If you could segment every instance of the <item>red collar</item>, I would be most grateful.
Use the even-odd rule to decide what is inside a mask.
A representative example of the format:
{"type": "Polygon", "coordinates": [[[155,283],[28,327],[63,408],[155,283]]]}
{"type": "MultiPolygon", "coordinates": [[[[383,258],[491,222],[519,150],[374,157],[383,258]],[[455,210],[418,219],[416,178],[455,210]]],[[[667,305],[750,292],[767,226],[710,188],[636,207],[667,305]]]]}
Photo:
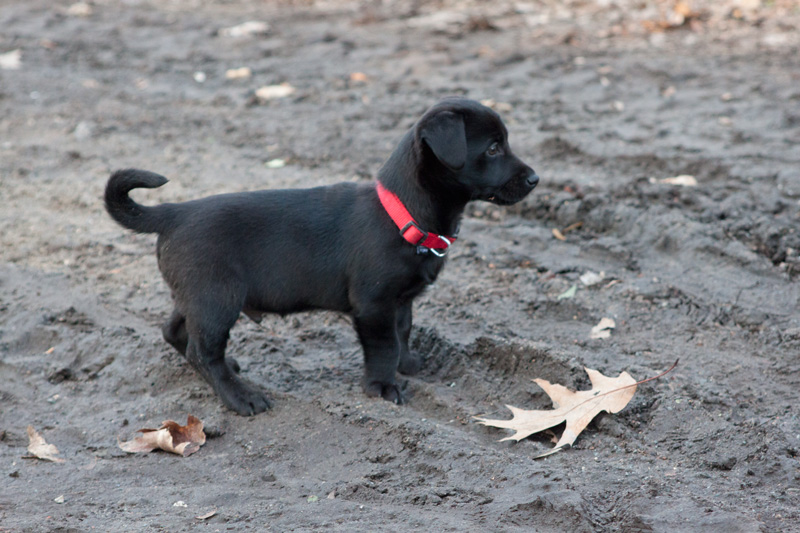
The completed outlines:
{"type": "Polygon", "coordinates": [[[429,250],[440,258],[445,255],[449,246],[456,240],[456,236],[445,236],[427,232],[421,229],[398,197],[393,193],[385,188],[381,183],[377,181],[377,191],[381,204],[400,230],[400,234],[408,243],[418,246],[418,253],[425,253],[429,250]],[[420,251],[420,247],[425,251],[420,251]]]}

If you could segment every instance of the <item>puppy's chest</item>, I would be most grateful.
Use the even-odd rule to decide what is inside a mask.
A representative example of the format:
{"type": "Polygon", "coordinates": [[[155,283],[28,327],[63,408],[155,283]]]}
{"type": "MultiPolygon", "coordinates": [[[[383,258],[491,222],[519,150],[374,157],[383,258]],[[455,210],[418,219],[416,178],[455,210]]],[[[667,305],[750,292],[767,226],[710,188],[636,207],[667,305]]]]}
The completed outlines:
{"type": "Polygon", "coordinates": [[[413,298],[425,290],[426,287],[434,283],[444,265],[444,260],[439,258],[430,257],[422,260],[413,274],[410,278],[403,296],[413,298]]]}

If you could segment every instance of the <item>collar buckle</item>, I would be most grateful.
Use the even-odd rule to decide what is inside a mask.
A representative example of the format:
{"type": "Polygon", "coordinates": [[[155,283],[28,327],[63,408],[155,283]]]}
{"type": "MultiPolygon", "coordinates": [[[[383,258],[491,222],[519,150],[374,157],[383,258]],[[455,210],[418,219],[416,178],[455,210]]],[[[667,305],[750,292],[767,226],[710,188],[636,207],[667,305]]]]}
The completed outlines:
{"type": "Polygon", "coordinates": [[[442,258],[446,256],[448,251],[448,248],[443,249],[441,252],[436,249],[432,248],[427,249],[436,256],[440,258],[442,258]]]}
{"type": "Polygon", "coordinates": [[[417,225],[415,221],[411,220],[404,226],[400,230],[400,235],[406,240],[412,244],[420,246],[427,240],[429,236],[429,232],[424,231],[417,225]],[[412,227],[416,229],[421,235],[419,239],[415,242],[406,237],[406,234],[412,227]]]}
{"type": "Polygon", "coordinates": [[[442,235],[438,235],[438,238],[446,243],[446,247],[441,250],[443,251],[439,251],[434,248],[429,248],[430,252],[436,256],[441,258],[446,256],[452,243],[448,238],[442,235]]]}

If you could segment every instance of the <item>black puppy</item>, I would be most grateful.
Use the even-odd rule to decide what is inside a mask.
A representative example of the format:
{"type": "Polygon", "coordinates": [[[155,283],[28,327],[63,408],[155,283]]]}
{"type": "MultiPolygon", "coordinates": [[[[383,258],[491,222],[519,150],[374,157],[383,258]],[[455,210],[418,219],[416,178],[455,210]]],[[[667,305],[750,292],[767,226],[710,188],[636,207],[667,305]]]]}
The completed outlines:
{"type": "Polygon", "coordinates": [[[440,273],[446,252],[457,234],[462,211],[470,200],[485,200],[505,206],[522,200],[539,182],[535,172],[512,154],[503,122],[494,111],[474,101],[450,97],[433,106],[402,139],[378,174],[378,184],[341,184],[302,190],[276,190],[220,195],[183,203],[145,207],[134,202],[127,194],[134,188],[157,188],[168,180],[152,172],[131,169],[114,172],[106,186],[105,201],[108,212],[119,224],[141,233],[158,233],[157,250],[158,265],[173,294],[175,309],[163,329],[164,338],[182,354],[212,386],[227,407],[243,415],[252,415],[271,407],[264,391],[238,377],[238,365],[224,354],[230,330],[242,312],[258,321],[262,312],[289,313],[321,308],[350,313],[365,354],[364,391],[397,403],[404,401],[395,379],[396,370],[409,375],[419,370],[420,360],[409,352],[408,342],[412,319],[412,302],[440,273]]]}

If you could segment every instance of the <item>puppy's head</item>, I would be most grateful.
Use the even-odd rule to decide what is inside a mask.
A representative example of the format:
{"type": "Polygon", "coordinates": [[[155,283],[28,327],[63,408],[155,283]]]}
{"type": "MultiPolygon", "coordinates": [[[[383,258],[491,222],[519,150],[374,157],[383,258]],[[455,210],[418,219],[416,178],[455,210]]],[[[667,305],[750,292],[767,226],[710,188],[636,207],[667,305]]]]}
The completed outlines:
{"type": "Polygon", "coordinates": [[[489,108],[475,101],[461,98],[447,98],[430,108],[417,124],[415,134],[417,147],[422,153],[422,179],[439,181],[451,194],[458,194],[468,200],[483,200],[502,205],[509,205],[520,201],[535,187],[539,180],[535,172],[512,153],[508,140],[508,132],[499,115],[489,108]]]}

